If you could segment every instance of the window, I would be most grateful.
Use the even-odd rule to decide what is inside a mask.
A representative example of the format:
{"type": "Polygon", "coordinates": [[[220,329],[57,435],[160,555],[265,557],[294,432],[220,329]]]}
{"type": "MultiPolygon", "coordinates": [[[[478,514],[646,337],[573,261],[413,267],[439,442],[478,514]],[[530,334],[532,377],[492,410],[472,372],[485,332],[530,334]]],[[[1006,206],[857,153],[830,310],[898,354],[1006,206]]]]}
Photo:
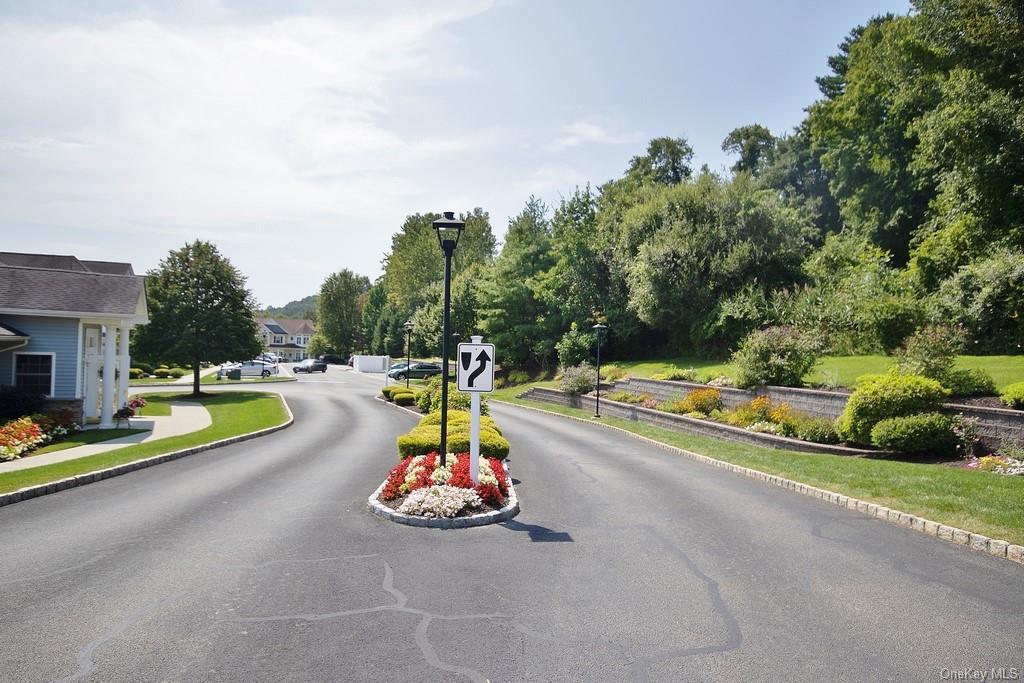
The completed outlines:
{"type": "Polygon", "coordinates": [[[274,339],[274,343],[275,345],[279,345],[283,344],[283,336],[279,335],[275,335],[274,339]]]}
{"type": "Polygon", "coordinates": [[[46,354],[19,353],[15,355],[14,383],[17,387],[49,396],[53,396],[54,374],[53,376],[54,354],[46,354]]]}

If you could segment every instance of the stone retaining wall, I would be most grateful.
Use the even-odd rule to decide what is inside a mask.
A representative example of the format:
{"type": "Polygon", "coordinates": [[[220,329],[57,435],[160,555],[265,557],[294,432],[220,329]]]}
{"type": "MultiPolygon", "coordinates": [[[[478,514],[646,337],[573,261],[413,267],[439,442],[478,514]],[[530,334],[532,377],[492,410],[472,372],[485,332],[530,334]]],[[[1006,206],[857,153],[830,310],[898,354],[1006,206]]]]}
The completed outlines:
{"type": "MultiPolygon", "coordinates": [[[[845,393],[799,388],[771,387],[761,387],[751,390],[721,387],[722,403],[728,408],[733,408],[758,396],[766,396],[774,403],[786,403],[796,410],[818,417],[835,419],[842,413],[849,395],[845,393]]],[[[961,404],[947,403],[943,406],[946,413],[961,413],[967,417],[977,418],[979,431],[983,444],[990,448],[997,448],[1001,443],[1010,442],[1024,445],[1024,411],[980,407],[961,404]]],[[[680,398],[690,391],[708,386],[692,382],[631,378],[615,382],[615,391],[626,391],[636,395],[647,394],[659,402],[680,398]]]]}
{"type": "Polygon", "coordinates": [[[84,399],[46,399],[45,404],[45,411],[50,412],[58,412],[68,408],[72,413],[76,422],[82,424],[84,420],[84,399]]]}
{"type": "MultiPolygon", "coordinates": [[[[892,455],[886,452],[807,442],[802,440],[760,433],[707,420],[697,419],[631,404],[601,399],[601,415],[632,420],[676,431],[716,438],[722,438],[751,445],[809,453],[824,453],[857,457],[882,457],[892,455]]],[[[535,386],[519,397],[592,411],[597,407],[595,397],[570,395],[557,390],[535,386]]]]}

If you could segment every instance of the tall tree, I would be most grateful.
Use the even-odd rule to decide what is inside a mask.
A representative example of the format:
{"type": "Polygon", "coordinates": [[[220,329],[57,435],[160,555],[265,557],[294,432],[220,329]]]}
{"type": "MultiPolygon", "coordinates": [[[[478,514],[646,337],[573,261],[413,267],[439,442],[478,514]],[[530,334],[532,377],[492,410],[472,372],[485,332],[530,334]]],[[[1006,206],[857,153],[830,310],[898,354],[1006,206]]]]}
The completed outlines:
{"type": "Polygon", "coordinates": [[[758,174],[763,164],[767,162],[775,147],[776,140],[769,129],[759,124],[751,124],[734,129],[724,139],[721,146],[722,150],[728,153],[738,155],[738,159],[732,167],[732,172],[749,172],[754,175],[758,174]]]}
{"type": "Polygon", "coordinates": [[[315,347],[327,349],[342,355],[351,354],[360,332],[361,309],[371,285],[367,277],[358,275],[346,268],[327,277],[322,284],[317,302],[317,327],[315,347]]]}
{"type": "Polygon", "coordinates": [[[190,364],[193,369],[193,396],[200,396],[200,367],[203,362],[216,363],[251,358],[258,354],[262,348],[254,316],[254,299],[245,285],[245,278],[211,243],[197,240],[169,253],[157,268],[147,273],[147,295],[151,322],[138,330],[134,344],[140,355],[182,364],[190,364]]]}

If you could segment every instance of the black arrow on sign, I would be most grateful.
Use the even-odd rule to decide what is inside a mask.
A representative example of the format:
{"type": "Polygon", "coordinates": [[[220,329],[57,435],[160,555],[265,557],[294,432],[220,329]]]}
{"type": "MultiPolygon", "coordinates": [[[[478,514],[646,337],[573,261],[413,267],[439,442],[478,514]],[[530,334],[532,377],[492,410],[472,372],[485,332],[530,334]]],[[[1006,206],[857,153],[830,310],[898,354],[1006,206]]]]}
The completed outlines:
{"type": "Polygon", "coordinates": [[[475,379],[484,372],[489,361],[491,360],[485,349],[482,349],[477,358],[480,364],[469,376],[467,379],[467,386],[473,388],[475,379]]]}

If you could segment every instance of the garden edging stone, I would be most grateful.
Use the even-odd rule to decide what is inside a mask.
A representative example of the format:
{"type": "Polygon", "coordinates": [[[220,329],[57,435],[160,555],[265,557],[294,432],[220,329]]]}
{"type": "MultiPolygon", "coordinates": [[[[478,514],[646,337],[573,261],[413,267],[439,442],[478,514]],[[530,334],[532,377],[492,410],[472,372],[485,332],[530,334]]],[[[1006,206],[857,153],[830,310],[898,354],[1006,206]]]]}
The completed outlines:
{"type": "Polygon", "coordinates": [[[766,483],[790,490],[888,522],[990,555],[1024,565],[1024,546],[1018,545],[947,525],[838,493],[696,453],[649,438],[612,425],[589,419],[558,413],[541,408],[492,399],[499,403],[560,417],[617,431],[678,455],[766,483]]]}
{"type": "MultiPolygon", "coordinates": [[[[513,485],[508,463],[502,462],[508,484],[508,499],[505,506],[499,509],[466,517],[444,518],[431,518],[401,513],[382,504],[378,499],[380,494],[387,482],[387,477],[367,500],[368,508],[372,514],[396,523],[411,526],[446,529],[468,528],[505,522],[517,516],[520,511],[519,501],[513,485]]],[[[406,407],[397,405],[377,396],[375,399],[418,417],[423,415],[406,407]]]]}
{"type": "Polygon", "coordinates": [[[130,462],[108,468],[69,477],[52,482],[26,487],[0,495],[0,507],[107,479],[203,452],[265,436],[284,429],[292,425],[294,421],[294,417],[286,400],[283,395],[277,394],[285,410],[287,419],[279,425],[172,452],[130,462]]]}

